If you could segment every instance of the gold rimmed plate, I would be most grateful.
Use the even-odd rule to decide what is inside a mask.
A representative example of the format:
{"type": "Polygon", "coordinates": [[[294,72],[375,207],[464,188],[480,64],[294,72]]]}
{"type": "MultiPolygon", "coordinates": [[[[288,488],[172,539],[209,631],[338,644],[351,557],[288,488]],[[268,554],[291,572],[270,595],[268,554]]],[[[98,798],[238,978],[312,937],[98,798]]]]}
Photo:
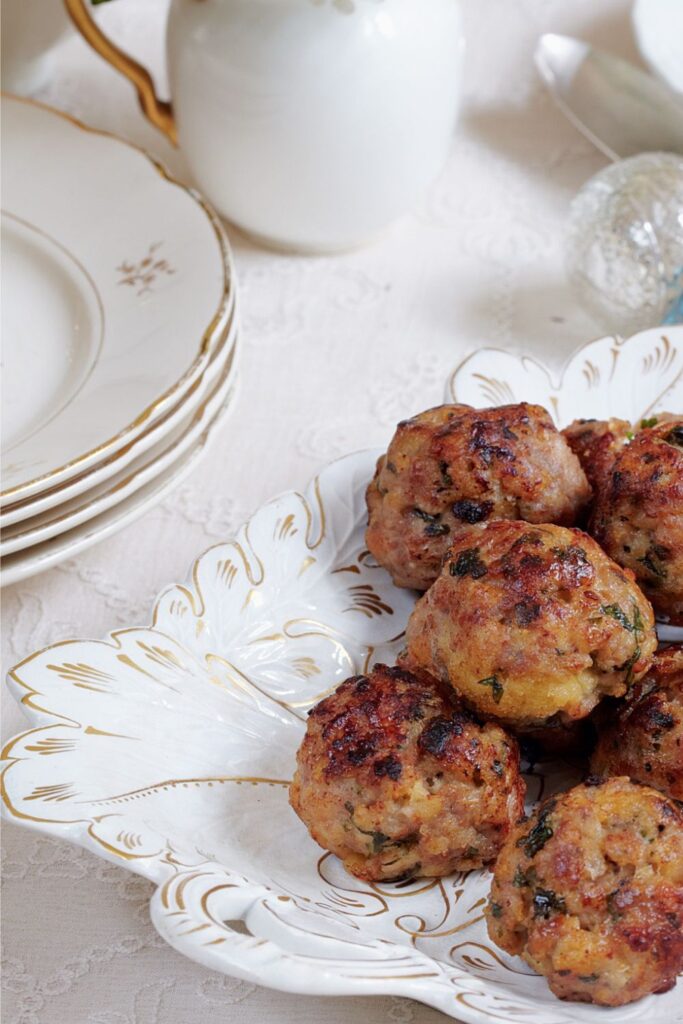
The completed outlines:
{"type": "Polygon", "coordinates": [[[47,512],[57,516],[77,498],[88,499],[95,488],[117,476],[151,450],[175,431],[203,401],[226,366],[236,371],[236,343],[238,327],[238,311],[233,297],[220,333],[218,343],[207,366],[188,391],[170,410],[158,419],[146,430],[118,450],[79,474],[50,489],[6,506],[0,510],[0,543],[20,531],[30,531],[47,512]]]}
{"type": "Polygon", "coordinates": [[[235,283],[227,241],[217,218],[197,194],[172,179],[160,165],[131,144],[85,127],[68,116],[30,101],[2,96],[3,307],[2,502],[3,508],[65,484],[115,454],[159,421],[191,393],[224,338],[225,323],[234,299],[235,283]]]}

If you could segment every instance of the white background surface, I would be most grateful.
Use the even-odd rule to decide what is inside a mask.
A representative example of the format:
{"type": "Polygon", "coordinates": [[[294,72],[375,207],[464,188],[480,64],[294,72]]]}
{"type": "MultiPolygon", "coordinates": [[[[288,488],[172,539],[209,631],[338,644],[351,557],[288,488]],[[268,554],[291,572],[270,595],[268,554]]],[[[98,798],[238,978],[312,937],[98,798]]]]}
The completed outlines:
{"type": "MultiPolygon", "coordinates": [[[[573,306],[562,272],[563,223],[572,194],[605,162],[557,112],[534,75],[531,56],[537,36],[546,30],[578,35],[625,57],[636,60],[625,0],[463,0],[468,45],[464,109],[448,167],[418,208],[375,246],[341,257],[315,259],[276,255],[257,248],[231,230],[241,288],[243,335],[240,395],[208,458],[165,503],[119,535],[42,575],[3,592],[4,669],[37,648],[66,637],[98,637],[122,625],[147,624],[154,595],[169,582],[182,580],[194,556],[222,538],[262,502],[281,490],[303,486],[318,468],[343,452],[387,441],[397,420],[441,400],[446,376],[464,354],[483,344],[526,349],[559,368],[573,347],[604,332],[573,306]]],[[[10,825],[4,827],[3,1024],[261,1024],[267,1020],[316,1024],[407,1022],[433,1024],[443,1018],[435,1011],[401,999],[325,1000],[284,995],[211,973],[180,957],[157,937],[148,918],[149,884],[80,850],[10,825]]],[[[183,176],[183,160],[141,117],[131,88],[72,34],[56,50],[52,80],[37,97],[142,144],[183,176]]],[[[162,83],[164,0],[120,0],[99,13],[117,41],[148,62],[162,83]]],[[[21,715],[3,690],[3,736],[22,728],[21,715]]]]}

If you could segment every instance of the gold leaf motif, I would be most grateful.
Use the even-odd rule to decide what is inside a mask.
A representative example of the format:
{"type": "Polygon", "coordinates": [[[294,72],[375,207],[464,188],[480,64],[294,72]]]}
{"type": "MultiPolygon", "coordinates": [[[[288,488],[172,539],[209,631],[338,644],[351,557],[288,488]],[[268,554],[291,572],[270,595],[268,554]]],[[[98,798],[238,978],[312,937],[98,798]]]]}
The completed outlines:
{"type": "Polygon", "coordinates": [[[238,570],[237,568],[231,559],[218,561],[216,569],[216,576],[224,582],[225,582],[230,590],[234,581],[238,574],[238,570]]]}
{"type": "Polygon", "coordinates": [[[652,353],[648,353],[643,359],[642,370],[643,374],[647,374],[655,372],[663,374],[669,371],[676,359],[677,354],[668,337],[662,335],[661,343],[658,343],[652,353]]]}
{"type": "Polygon", "coordinates": [[[73,783],[64,783],[45,786],[36,786],[31,793],[26,796],[26,800],[40,800],[48,802],[60,802],[72,799],[79,794],[73,789],[73,783]]]}
{"type": "Polygon", "coordinates": [[[142,837],[138,834],[130,832],[120,831],[116,837],[117,842],[120,842],[127,850],[133,850],[142,846],[143,842],[142,837]]]}
{"type": "Polygon", "coordinates": [[[90,689],[96,692],[112,692],[109,683],[114,682],[114,676],[87,664],[66,662],[60,665],[54,664],[48,664],[47,669],[56,673],[62,678],[81,688],[90,689]]]}
{"type": "Polygon", "coordinates": [[[480,390],[482,395],[489,404],[494,405],[515,404],[515,396],[510,386],[507,382],[476,373],[472,376],[480,382],[480,390]]]}
{"type": "Polygon", "coordinates": [[[295,518],[294,514],[290,513],[282,520],[278,519],[275,525],[273,533],[274,540],[275,539],[285,540],[288,536],[295,536],[298,532],[297,528],[294,526],[295,518]]]}
{"type": "Polygon", "coordinates": [[[384,613],[390,615],[394,614],[392,607],[387,604],[375,591],[371,584],[360,584],[349,588],[349,593],[353,603],[343,611],[348,612],[357,611],[369,618],[382,615],[384,613]]]}
{"type": "Polygon", "coordinates": [[[26,751],[35,752],[41,755],[49,755],[63,753],[76,749],[76,740],[48,737],[37,740],[35,744],[26,746],[26,751]]]}
{"type": "Polygon", "coordinates": [[[307,679],[321,674],[321,670],[313,658],[305,656],[293,659],[291,663],[296,674],[303,679],[307,679]]]}
{"type": "Polygon", "coordinates": [[[588,358],[584,363],[582,370],[583,375],[585,378],[589,388],[594,388],[598,386],[600,382],[600,369],[592,363],[588,358]]]}

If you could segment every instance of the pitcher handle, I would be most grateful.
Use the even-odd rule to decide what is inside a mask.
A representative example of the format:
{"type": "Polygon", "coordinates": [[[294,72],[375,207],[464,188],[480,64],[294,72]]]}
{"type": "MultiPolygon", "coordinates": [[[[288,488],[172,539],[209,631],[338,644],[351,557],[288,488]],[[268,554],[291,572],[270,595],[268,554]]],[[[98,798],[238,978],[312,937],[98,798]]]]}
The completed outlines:
{"type": "Polygon", "coordinates": [[[76,28],[87,42],[100,56],[131,81],[137,92],[142,111],[151,123],[165,134],[173,144],[177,146],[177,132],[171,103],[157,97],[153,80],[146,68],[111,42],[94,21],[89,10],[89,0],[64,0],[66,9],[76,28]]]}

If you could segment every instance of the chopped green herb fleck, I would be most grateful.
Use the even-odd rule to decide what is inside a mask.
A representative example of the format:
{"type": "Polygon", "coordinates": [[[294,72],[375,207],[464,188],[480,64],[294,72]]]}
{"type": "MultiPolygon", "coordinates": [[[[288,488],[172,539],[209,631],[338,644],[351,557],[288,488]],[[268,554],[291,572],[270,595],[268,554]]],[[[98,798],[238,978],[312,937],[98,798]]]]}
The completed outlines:
{"type": "Polygon", "coordinates": [[[623,610],[618,604],[612,604],[608,605],[602,605],[601,609],[604,614],[609,616],[614,619],[625,629],[630,632],[633,632],[633,627],[623,610]]]}
{"type": "Polygon", "coordinates": [[[443,484],[446,486],[452,486],[453,482],[449,472],[448,462],[444,461],[439,461],[439,468],[443,484]]]}
{"type": "Polygon", "coordinates": [[[634,603],[633,610],[633,621],[631,622],[619,604],[601,605],[601,611],[614,619],[627,631],[635,634],[637,640],[639,640],[644,632],[644,626],[639,608],[634,603]]]}
{"type": "Polygon", "coordinates": [[[449,571],[452,576],[457,576],[462,577],[469,576],[473,579],[478,579],[487,574],[487,567],[481,559],[479,555],[479,548],[470,548],[460,553],[454,561],[450,563],[449,571]]]}
{"type": "Polygon", "coordinates": [[[379,853],[385,845],[390,842],[390,837],[380,831],[372,831],[370,834],[372,838],[372,853],[379,853]]]}
{"type": "Polygon", "coordinates": [[[520,888],[528,887],[536,881],[536,873],[533,867],[526,872],[518,866],[516,869],[513,879],[513,886],[520,888]]]}
{"type": "Polygon", "coordinates": [[[652,555],[649,551],[646,555],[637,560],[642,564],[654,575],[662,579],[667,578],[667,570],[662,566],[658,565],[656,561],[653,559],[652,555]]]}
{"type": "Polygon", "coordinates": [[[658,418],[655,416],[647,418],[643,418],[641,421],[640,428],[643,429],[647,429],[655,426],[658,422],[658,418]]]}
{"type": "Polygon", "coordinates": [[[629,686],[632,680],[633,668],[640,657],[641,653],[640,646],[636,646],[635,650],[629,659],[617,669],[626,671],[625,685],[629,686]]]}
{"type": "Polygon", "coordinates": [[[487,686],[491,686],[493,700],[497,704],[500,702],[504,693],[504,688],[496,675],[492,675],[478,681],[478,685],[487,686]]]}
{"type": "Polygon", "coordinates": [[[440,516],[437,514],[430,514],[417,507],[412,508],[412,514],[417,517],[428,523],[438,523],[440,516]]]}
{"type": "Polygon", "coordinates": [[[558,895],[551,890],[539,888],[534,892],[533,903],[533,917],[549,918],[552,912],[566,913],[566,904],[564,898],[558,895]]]}
{"type": "Polygon", "coordinates": [[[592,973],[588,975],[578,975],[578,980],[583,983],[589,984],[594,982],[598,980],[600,976],[598,973],[592,973]]]}
{"type": "Polygon", "coordinates": [[[502,906],[495,902],[491,901],[490,906],[491,916],[495,918],[499,918],[502,916],[503,910],[502,906]]]}
{"type": "Polygon", "coordinates": [[[527,835],[517,840],[517,846],[523,848],[527,857],[532,858],[546,843],[554,834],[553,828],[548,823],[548,819],[555,805],[551,803],[540,814],[538,820],[527,835]]]}
{"type": "Polygon", "coordinates": [[[440,522],[440,515],[428,513],[416,507],[412,510],[412,514],[422,520],[426,523],[425,532],[426,536],[442,536],[448,534],[450,531],[448,524],[440,522]]]}

